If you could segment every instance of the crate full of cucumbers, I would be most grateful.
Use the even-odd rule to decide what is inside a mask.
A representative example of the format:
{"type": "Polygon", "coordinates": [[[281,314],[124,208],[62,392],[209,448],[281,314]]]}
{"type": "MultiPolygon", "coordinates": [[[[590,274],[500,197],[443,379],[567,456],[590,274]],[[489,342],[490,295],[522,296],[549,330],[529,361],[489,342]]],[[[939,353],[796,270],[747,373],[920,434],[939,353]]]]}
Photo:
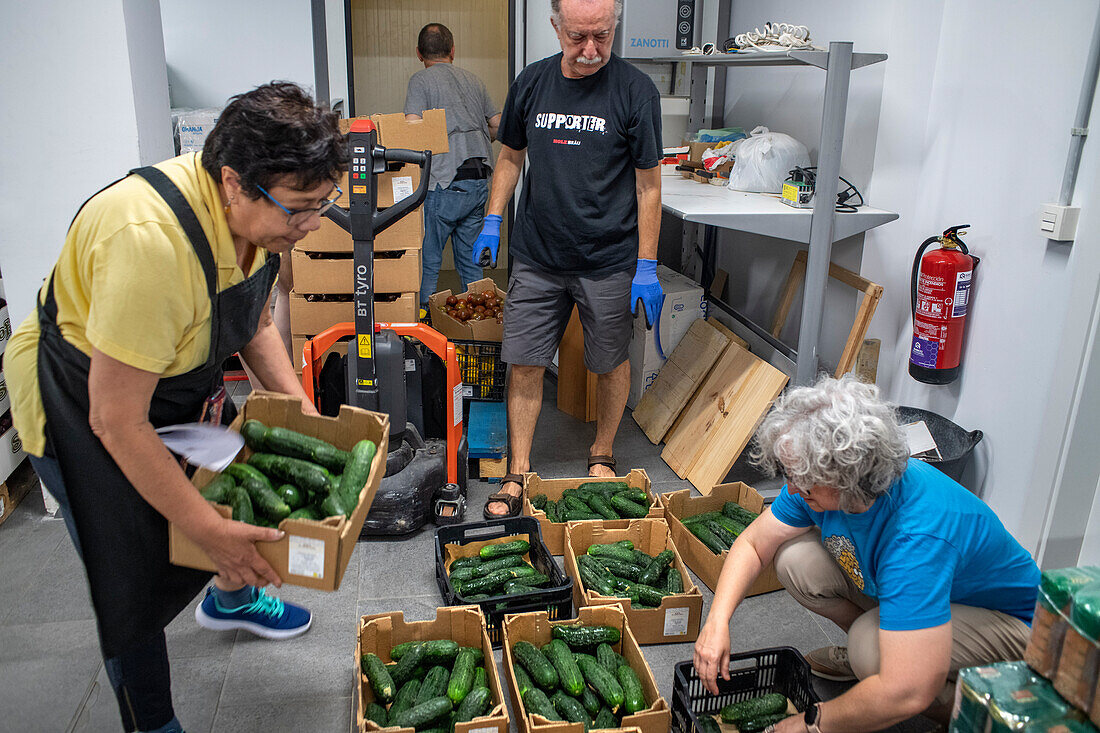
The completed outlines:
{"type": "MultiPolygon", "coordinates": [[[[251,394],[231,428],[243,434],[246,444],[232,465],[220,474],[200,468],[191,480],[195,487],[223,516],[261,526],[279,527],[285,534],[279,541],[256,543],[257,549],[286,583],[324,590],[337,590],[384,473],[390,423],[386,415],[343,405],[337,418],[302,414],[300,399],[286,395],[258,392],[251,394]]],[[[217,568],[199,546],[172,524],[169,531],[170,560],[175,564],[214,572],[217,568]]]]}

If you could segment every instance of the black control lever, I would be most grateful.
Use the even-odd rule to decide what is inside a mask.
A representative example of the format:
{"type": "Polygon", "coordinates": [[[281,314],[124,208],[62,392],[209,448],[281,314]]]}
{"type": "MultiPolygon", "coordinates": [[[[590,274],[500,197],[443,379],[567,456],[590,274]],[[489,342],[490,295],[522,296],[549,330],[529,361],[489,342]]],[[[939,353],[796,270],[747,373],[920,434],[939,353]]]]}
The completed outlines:
{"type": "MultiPolygon", "coordinates": [[[[414,193],[381,212],[375,212],[373,219],[373,236],[379,234],[405,215],[423,203],[429,186],[432,155],[431,151],[416,151],[404,149],[389,149],[376,145],[371,155],[376,161],[397,162],[416,164],[422,168],[420,184],[414,193]]],[[[351,234],[351,218],[348,210],[337,205],[329,208],[324,215],[351,234]]]]}

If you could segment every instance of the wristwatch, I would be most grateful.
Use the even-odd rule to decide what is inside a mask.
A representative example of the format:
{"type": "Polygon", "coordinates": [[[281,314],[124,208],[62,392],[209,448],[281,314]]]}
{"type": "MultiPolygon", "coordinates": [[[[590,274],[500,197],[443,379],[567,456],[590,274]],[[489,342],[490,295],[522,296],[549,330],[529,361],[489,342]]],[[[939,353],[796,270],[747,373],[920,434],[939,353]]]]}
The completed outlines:
{"type": "Polygon", "coordinates": [[[804,714],[804,720],[808,733],[822,733],[819,726],[820,719],[819,710],[819,704],[816,703],[807,708],[804,714]]]}

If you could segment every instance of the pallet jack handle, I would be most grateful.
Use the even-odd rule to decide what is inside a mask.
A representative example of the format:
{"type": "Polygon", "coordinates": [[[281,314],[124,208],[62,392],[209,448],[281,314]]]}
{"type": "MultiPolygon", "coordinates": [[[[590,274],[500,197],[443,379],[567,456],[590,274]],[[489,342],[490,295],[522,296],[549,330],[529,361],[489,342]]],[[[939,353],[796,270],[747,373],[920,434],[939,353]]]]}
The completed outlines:
{"type": "MultiPolygon", "coordinates": [[[[389,149],[375,145],[375,150],[385,162],[399,162],[416,164],[422,168],[420,183],[412,195],[403,199],[395,205],[373,214],[371,232],[376,236],[405,215],[422,204],[426,196],[430,179],[432,154],[431,150],[417,151],[402,149],[389,149]]],[[[347,232],[351,234],[351,212],[335,204],[323,214],[347,232]]]]}
{"type": "MultiPolygon", "coordinates": [[[[454,344],[437,331],[422,323],[390,323],[380,322],[375,325],[376,330],[391,330],[400,335],[415,338],[425,345],[444,362],[446,373],[446,382],[450,399],[446,399],[447,483],[458,485],[457,447],[461,440],[463,431],[462,398],[462,383],[454,344]]],[[[339,340],[355,336],[355,323],[336,323],[304,344],[302,384],[308,398],[316,405],[316,379],[319,374],[323,355],[339,340]]]]}

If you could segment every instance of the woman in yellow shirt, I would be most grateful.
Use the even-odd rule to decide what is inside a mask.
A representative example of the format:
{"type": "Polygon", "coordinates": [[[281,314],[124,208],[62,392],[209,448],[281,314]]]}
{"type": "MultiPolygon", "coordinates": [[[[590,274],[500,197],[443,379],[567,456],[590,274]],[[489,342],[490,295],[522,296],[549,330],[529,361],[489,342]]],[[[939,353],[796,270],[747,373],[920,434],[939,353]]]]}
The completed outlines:
{"type": "Polygon", "coordinates": [[[169,564],[167,530],[170,521],[205,550],[220,570],[195,616],[207,628],[243,628],[269,638],[290,638],[310,628],[310,612],[266,595],[261,587],[282,582],[253,543],[280,539],[282,531],[226,520],[200,496],[154,431],[159,426],[196,421],[223,405],[222,422],[232,419],[232,403],[224,399],[222,362],[238,351],[266,389],[301,396],[306,411],[315,413],[295,375],[267,306],[282,254],[313,229],[338,194],[336,182],[346,167],[346,146],[335,115],[320,108],[296,85],[277,81],[231,99],[200,154],[188,154],[134,172],[90,198],[74,218],[57,264],[39,295],[37,310],[16,330],[5,355],[14,419],[40,478],[60,502],[66,525],[85,566],[107,671],[116,692],[125,731],[180,731],[172,706],[164,628],[210,580],[210,574],[169,564]]]}

